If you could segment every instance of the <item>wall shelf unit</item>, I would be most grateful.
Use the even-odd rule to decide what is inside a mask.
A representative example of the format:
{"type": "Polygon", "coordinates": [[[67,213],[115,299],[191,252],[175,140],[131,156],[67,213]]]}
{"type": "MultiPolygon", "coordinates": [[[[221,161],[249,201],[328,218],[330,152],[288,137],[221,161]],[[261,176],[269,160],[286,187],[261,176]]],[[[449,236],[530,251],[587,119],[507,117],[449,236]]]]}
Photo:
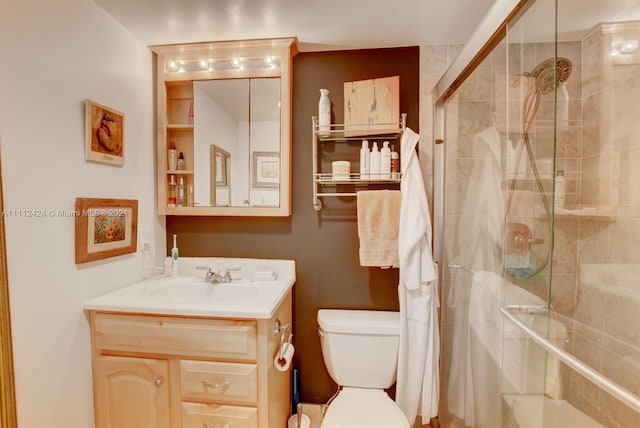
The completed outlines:
{"type": "Polygon", "coordinates": [[[373,187],[398,185],[401,181],[401,173],[396,173],[398,178],[379,178],[371,177],[367,179],[361,179],[360,174],[355,172],[350,173],[349,179],[334,180],[331,173],[323,172],[320,163],[322,146],[326,143],[351,143],[355,146],[357,142],[357,149],[354,146],[353,159],[359,158],[360,141],[367,139],[371,141],[392,140],[400,153],[400,140],[405,129],[407,114],[402,113],[400,122],[389,124],[382,129],[374,131],[368,131],[368,125],[349,125],[347,130],[346,124],[331,124],[329,130],[320,131],[317,117],[312,116],[312,124],[313,142],[312,146],[313,158],[313,204],[316,211],[320,211],[323,206],[321,198],[326,197],[356,197],[356,190],[345,192],[342,188],[346,187],[350,190],[354,187],[364,189],[373,187]],[[331,192],[325,191],[333,188],[331,192]]]}

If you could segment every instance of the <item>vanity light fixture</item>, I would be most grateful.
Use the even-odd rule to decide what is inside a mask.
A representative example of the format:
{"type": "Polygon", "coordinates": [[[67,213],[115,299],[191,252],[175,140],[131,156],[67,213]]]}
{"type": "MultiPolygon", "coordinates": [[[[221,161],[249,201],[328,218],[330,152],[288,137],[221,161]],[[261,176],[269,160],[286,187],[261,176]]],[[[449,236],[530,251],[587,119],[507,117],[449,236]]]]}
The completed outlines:
{"type": "Polygon", "coordinates": [[[200,69],[208,71],[212,71],[214,69],[213,66],[213,60],[211,59],[201,59],[200,61],[199,59],[198,65],[200,69]]]}
{"type": "Polygon", "coordinates": [[[171,71],[178,71],[180,67],[179,63],[175,61],[172,60],[168,62],[168,69],[171,71]]]}
{"type": "Polygon", "coordinates": [[[235,68],[239,69],[243,69],[243,67],[242,58],[236,57],[235,57],[231,59],[231,65],[235,68]]]}
{"type": "Polygon", "coordinates": [[[272,56],[267,56],[264,58],[264,62],[267,67],[271,68],[275,68],[275,65],[274,60],[272,56]]]}
{"type": "Polygon", "coordinates": [[[639,44],[638,40],[632,39],[628,40],[614,42],[611,45],[611,56],[617,56],[623,54],[630,54],[634,52],[638,49],[639,44]]]}

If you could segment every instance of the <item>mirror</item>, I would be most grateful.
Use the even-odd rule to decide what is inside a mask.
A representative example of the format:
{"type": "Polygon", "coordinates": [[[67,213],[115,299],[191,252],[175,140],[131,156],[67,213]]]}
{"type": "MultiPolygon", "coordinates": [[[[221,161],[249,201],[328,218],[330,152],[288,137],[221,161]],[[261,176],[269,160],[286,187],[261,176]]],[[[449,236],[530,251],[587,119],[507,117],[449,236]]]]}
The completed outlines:
{"type": "Polygon", "coordinates": [[[246,78],[193,81],[193,90],[195,118],[194,125],[194,206],[280,207],[280,145],[281,139],[280,78],[246,78]]]}

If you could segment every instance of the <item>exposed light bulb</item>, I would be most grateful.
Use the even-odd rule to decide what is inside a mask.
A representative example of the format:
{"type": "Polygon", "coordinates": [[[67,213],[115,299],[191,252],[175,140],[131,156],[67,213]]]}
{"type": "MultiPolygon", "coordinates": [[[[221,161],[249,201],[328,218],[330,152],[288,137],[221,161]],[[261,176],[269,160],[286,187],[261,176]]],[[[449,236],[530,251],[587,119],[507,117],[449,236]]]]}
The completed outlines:
{"type": "Polygon", "coordinates": [[[275,67],[274,60],[272,56],[266,56],[264,59],[264,63],[270,68],[274,68],[275,67]]]}
{"type": "Polygon", "coordinates": [[[209,68],[209,63],[206,59],[203,59],[199,60],[198,64],[201,69],[206,70],[209,68]]]}
{"type": "Polygon", "coordinates": [[[231,59],[231,63],[234,68],[242,69],[242,59],[237,57],[235,57],[231,59]]]}
{"type": "Polygon", "coordinates": [[[636,50],[638,47],[638,41],[636,40],[628,40],[623,42],[620,48],[620,52],[627,54],[632,52],[636,50]]]}
{"type": "Polygon", "coordinates": [[[170,71],[178,71],[179,69],[179,65],[176,61],[170,60],[172,61],[169,61],[167,66],[170,71]]]}

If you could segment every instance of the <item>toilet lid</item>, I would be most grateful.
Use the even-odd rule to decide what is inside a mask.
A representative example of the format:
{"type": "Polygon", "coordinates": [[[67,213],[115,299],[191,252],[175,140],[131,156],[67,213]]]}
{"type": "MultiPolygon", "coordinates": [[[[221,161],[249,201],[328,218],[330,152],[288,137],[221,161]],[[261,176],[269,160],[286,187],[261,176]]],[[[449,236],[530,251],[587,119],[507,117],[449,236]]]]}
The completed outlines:
{"type": "Polygon", "coordinates": [[[322,422],[321,428],[410,428],[408,421],[400,409],[383,390],[345,387],[329,405],[322,422]]]}

